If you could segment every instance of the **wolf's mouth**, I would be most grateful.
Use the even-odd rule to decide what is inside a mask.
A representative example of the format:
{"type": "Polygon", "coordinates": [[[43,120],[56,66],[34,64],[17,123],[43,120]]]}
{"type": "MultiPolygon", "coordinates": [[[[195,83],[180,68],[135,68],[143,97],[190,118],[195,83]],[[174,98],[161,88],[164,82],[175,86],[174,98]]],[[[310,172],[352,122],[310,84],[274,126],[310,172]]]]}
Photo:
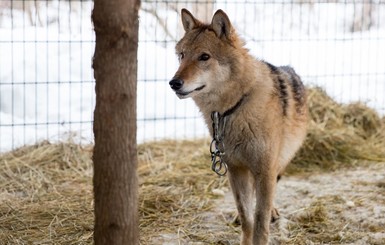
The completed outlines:
{"type": "Polygon", "coordinates": [[[185,92],[177,92],[175,93],[179,96],[186,96],[191,93],[195,91],[199,91],[203,89],[205,86],[206,85],[203,85],[191,91],[185,92]]]}

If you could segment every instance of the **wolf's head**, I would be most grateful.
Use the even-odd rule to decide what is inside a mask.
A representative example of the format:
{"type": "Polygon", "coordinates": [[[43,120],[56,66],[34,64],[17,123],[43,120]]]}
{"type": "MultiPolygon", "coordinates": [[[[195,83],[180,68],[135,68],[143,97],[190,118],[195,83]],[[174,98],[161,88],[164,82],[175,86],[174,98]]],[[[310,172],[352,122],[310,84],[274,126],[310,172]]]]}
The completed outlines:
{"type": "Polygon", "coordinates": [[[242,42],[238,39],[227,15],[221,10],[216,11],[212,19],[211,24],[204,24],[198,20],[186,9],[182,9],[181,14],[185,35],[176,45],[176,52],[180,62],[180,66],[172,80],[168,83],[180,99],[196,96],[200,94],[211,94],[217,92],[230,78],[232,70],[233,72],[234,53],[238,46],[243,46],[242,42]]]}

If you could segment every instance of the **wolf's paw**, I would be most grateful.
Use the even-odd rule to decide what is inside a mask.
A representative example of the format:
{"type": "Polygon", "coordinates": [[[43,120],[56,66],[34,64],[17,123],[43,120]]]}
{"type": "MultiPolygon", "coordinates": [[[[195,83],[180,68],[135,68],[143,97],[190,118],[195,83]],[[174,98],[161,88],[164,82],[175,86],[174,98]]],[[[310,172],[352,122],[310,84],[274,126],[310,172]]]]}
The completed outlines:
{"type": "Polygon", "coordinates": [[[275,208],[273,208],[271,214],[271,223],[273,223],[279,219],[280,215],[277,209],[275,208]]]}
{"type": "Polygon", "coordinates": [[[236,215],[231,222],[232,225],[237,227],[238,226],[242,225],[241,224],[241,222],[238,214],[236,214],[236,215]]]}

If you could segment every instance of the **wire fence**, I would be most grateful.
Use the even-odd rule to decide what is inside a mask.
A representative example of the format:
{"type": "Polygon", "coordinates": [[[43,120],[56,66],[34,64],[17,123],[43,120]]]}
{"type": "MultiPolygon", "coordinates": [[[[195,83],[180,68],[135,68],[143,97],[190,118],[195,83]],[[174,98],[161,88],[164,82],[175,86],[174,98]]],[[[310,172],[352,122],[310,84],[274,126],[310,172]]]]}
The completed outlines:
{"type": "MultiPolygon", "coordinates": [[[[179,65],[173,48],[183,33],[179,13],[181,8],[187,8],[199,19],[209,22],[213,12],[220,8],[226,12],[240,35],[245,39],[247,46],[254,55],[276,65],[292,65],[308,85],[316,85],[325,88],[329,94],[341,102],[361,101],[376,109],[380,114],[385,115],[385,2],[369,0],[354,1],[322,0],[242,1],[187,0],[183,1],[141,1],[138,60],[138,87],[137,102],[138,127],[137,134],[138,142],[167,138],[192,138],[207,136],[206,128],[199,112],[191,100],[178,100],[167,84],[179,65]]],[[[94,34],[90,16],[93,4],[92,0],[1,0],[0,5],[0,152],[43,140],[56,141],[72,139],[82,143],[93,142],[92,123],[95,100],[92,61],[94,49],[94,34]]]]}

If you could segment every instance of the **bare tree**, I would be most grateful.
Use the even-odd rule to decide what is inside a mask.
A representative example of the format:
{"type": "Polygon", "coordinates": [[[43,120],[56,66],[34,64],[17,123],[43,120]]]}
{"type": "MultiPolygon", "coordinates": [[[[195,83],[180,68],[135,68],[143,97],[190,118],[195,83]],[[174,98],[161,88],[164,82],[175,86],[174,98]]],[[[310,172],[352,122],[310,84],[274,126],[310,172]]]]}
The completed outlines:
{"type": "Polygon", "coordinates": [[[136,91],[137,69],[138,25],[138,12],[140,4],[140,0],[94,0],[94,9],[92,15],[96,36],[96,45],[93,63],[94,75],[96,82],[96,105],[94,113],[94,125],[95,145],[93,154],[94,170],[95,221],[94,234],[95,244],[138,244],[138,222],[137,201],[138,183],[136,171],[137,167],[136,130],[136,91]]]}
{"type": "MultiPolygon", "coordinates": [[[[178,37],[184,34],[182,23],[178,20],[178,30],[175,30],[175,26],[173,22],[167,22],[167,15],[164,10],[170,10],[174,11],[179,14],[181,9],[185,8],[191,11],[198,19],[210,23],[213,13],[215,0],[207,0],[203,3],[204,2],[198,2],[195,0],[186,0],[184,1],[159,1],[161,2],[153,1],[144,1],[141,10],[147,13],[152,15],[156,20],[156,24],[164,31],[165,36],[175,41],[178,41],[178,37]]],[[[153,31],[152,29],[148,31],[153,31]]]]}
{"type": "Polygon", "coordinates": [[[357,32],[366,31],[370,29],[374,24],[374,5],[373,0],[365,0],[358,2],[354,2],[354,12],[352,24],[351,23],[350,30],[352,32],[357,32]]]}

